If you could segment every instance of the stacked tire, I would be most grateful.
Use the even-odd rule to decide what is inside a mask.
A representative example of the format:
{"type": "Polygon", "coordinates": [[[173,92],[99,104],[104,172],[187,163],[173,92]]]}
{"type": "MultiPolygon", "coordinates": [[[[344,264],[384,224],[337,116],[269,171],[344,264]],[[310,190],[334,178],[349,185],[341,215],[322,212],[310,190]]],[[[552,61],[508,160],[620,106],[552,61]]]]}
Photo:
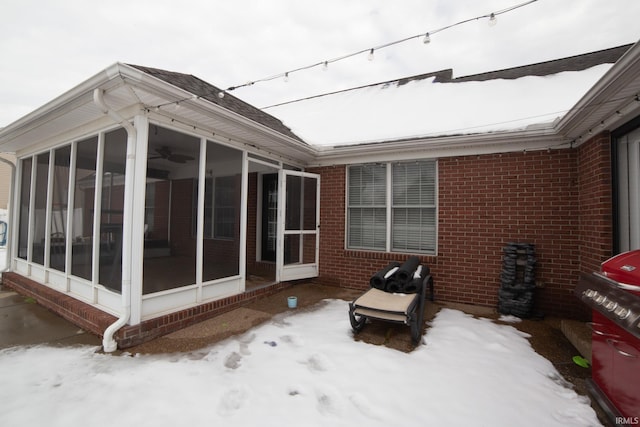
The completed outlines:
{"type": "Polygon", "coordinates": [[[498,294],[498,309],[499,313],[507,315],[514,315],[521,318],[527,318],[532,315],[534,298],[535,280],[535,272],[536,262],[534,245],[526,243],[508,243],[503,249],[503,265],[501,275],[501,284],[498,294]]]}

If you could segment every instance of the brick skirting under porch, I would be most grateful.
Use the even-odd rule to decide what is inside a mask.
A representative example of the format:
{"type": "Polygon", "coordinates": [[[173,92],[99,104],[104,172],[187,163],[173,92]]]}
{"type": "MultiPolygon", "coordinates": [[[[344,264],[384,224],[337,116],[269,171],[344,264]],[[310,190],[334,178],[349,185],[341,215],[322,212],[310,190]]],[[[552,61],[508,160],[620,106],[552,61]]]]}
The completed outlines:
{"type": "MultiPolygon", "coordinates": [[[[151,340],[219,315],[292,286],[292,283],[281,283],[210,302],[145,321],[140,324],[121,328],[115,336],[119,349],[125,349],[151,340]]],[[[37,303],[56,313],[84,330],[102,337],[107,327],[115,322],[117,318],[88,304],[36,282],[17,273],[5,272],[2,276],[2,284],[25,296],[35,299],[37,303]]]]}

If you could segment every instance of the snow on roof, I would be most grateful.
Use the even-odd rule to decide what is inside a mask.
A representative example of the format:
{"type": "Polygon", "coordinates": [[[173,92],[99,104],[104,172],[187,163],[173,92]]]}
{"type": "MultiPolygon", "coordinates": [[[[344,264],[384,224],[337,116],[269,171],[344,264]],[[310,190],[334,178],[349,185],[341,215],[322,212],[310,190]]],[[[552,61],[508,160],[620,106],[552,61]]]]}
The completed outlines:
{"type": "Polygon", "coordinates": [[[532,125],[549,124],[561,117],[611,68],[612,64],[604,63],[579,71],[566,71],[544,76],[526,76],[514,79],[496,79],[481,81],[437,82],[435,77],[410,81],[404,84],[396,82],[374,85],[296,101],[266,108],[267,112],[277,117],[296,134],[310,144],[331,146],[406,139],[517,130],[522,130],[532,125]]]}

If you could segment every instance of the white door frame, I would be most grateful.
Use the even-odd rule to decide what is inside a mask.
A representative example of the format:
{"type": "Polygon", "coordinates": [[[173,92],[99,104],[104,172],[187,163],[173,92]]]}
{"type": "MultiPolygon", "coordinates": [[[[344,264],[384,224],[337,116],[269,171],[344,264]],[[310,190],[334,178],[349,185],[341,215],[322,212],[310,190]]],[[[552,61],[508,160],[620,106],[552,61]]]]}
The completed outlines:
{"type": "MultiPolygon", "coordinates": [[[[316,277],[319,275],[319,235],[320,213],[320,176],[317,174],[281,169],[278,174],[278,182],[279,188],[278,199],[278,228],[276,258],[276,281],[279,282],[309,278],[316,277]],[[296,230],[287,230],[285,221],[287,208],[286,203],[287,199],[286,194],[287,190],[286,183],[288,176],[297,176],[303,178],[311,178],[316,180],[316,197],[315,228],[311,230],[298,229],[296,230]],[[303,236],[315,235],[314,262],[310,263],[302,263],[302,251],[300,255],[300,262],[285,265],[285,237],[289,235],[298,235],[302,241],[303,236]]],[[[301,197],[301,212],[304,208],[304,197],[301,197]]],[[[304,249],[301,241],[300,248],[300,252],[304,249]]],[[[304,191],[304,185],[301,190],[304,191]]]]}

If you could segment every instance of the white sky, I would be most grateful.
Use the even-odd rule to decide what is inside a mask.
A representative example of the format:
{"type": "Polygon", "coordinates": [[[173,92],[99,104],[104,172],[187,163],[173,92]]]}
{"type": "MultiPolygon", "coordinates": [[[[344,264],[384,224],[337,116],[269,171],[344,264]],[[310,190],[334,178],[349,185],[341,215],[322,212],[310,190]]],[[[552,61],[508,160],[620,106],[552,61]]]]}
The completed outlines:
{"type": "MultiPolygon", "coordinates": [[[[233,86],[435,29],[463,20],[518,4],[524,0],[337,0],[316,1],[300,0],[181,0],[114,0],[107,2],[92,0],[22,0],[3,2],[0,24],[0,127],[7,125],[116,62],[132,63],[193,74],[219,87],[233,86]]],[[[419,39],[378,51],[372,63],[363,55],[333,64],[324,72],[319,68],[292,74],[287,84],[280,79],[236,90],[234,94],[259,107],[297,98],[452,67],[455,75],[464,75],[532,63],[635,42],[640,38],[640,28],[635,21],[640,14],[640,2],[635,0],[539,0],[533,4],[500,16],[496,26],[489,27],[486,20],[473,22],[433,35],[428,46],[419,39]]]]}
{"type": "Polygon", "coordinates": [[[347,302],[331,300],[316,310],[275,317],[272,321],[206,349],[186,354],[129,357],[95,353],[93,347],[18,347],[0,350],[0,396],[3,426],[112,426],[116,423],[139,426],[333,426],[466,426],[579,427],[600,425],[587,397],[578,395],[560,375],[551,363],[533,350],[525,334],[510,326],[497,324],[487,319],[477,319],[456,310],[441,309],[424,337],[425,344],[408,354],[385,347],[354,341],[349,323],[347,302]]]}

